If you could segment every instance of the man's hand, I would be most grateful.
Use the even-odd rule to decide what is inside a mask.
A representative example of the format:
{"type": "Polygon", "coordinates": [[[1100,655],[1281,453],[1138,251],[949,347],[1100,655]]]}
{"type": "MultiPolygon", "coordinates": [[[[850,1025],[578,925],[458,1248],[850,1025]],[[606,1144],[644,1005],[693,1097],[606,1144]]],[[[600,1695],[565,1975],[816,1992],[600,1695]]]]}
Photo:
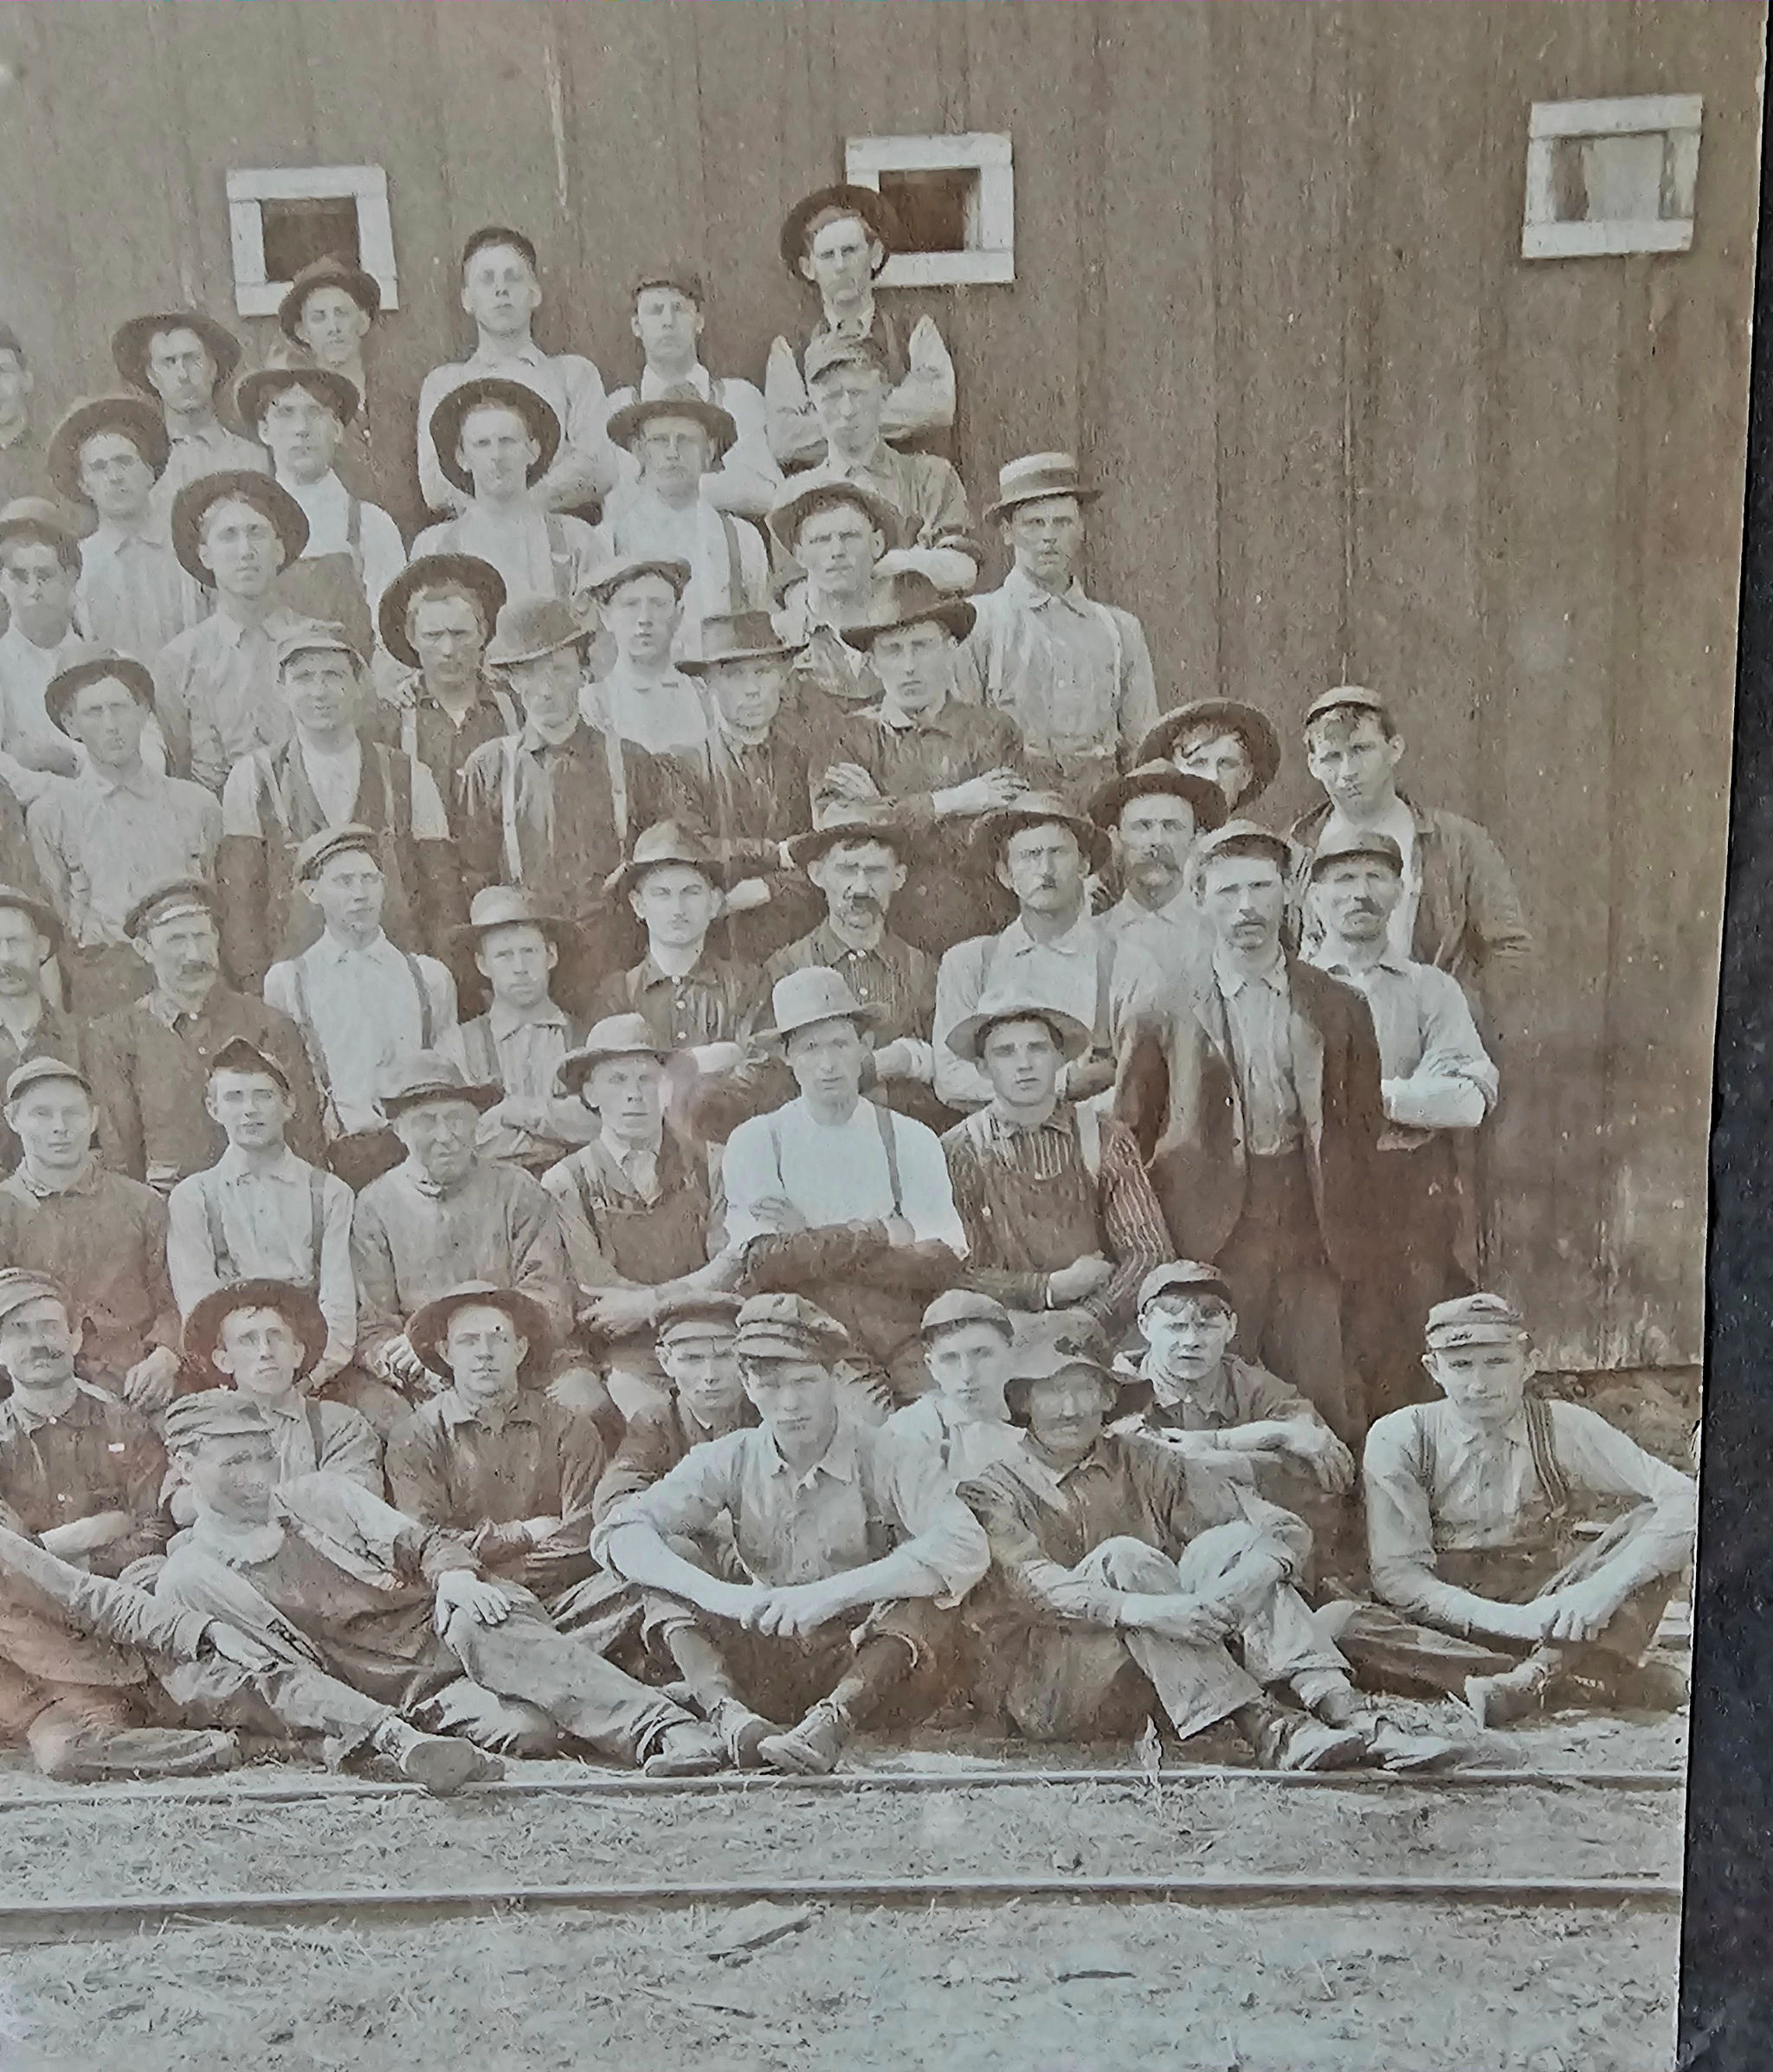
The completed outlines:
{"type": "Polygon", "coordinates": [[[698,1070],[706,1075],[723,1075],[736,1071],[745,1062],[745,1053],[743,1046],[737,1042],[723,1040],[694,1046],[692,1054],[698,1070]]]}
{"type": "Polygon", "coordinates": [[[518,1595],[506,1585],[482,1579],[467,1569],[448,1571],[438,1581],[435,1591],[435,1623],[441,1632],[455,1612],[461,1611],[476,1623],[493,1626],[505,1622],[518,1595]]]}
{"type": "Polygon", "coordinates": [[[501,1523],[483,1521],[474,1530],[468,1540],[469,1548],[477,1560],[485,1565],[498,1565],[526,1554],[532,1543],[526,1524],[516,1521],[501,1523]]]}
{"type": "Polygon", "coordinates": [[[1058,1308],[1067,1307],[1085,1301],[1112,1281],[1115,1270],[1112,1263],[1099,1253],[1083,1255],[1069,1265],[1048,1275],[1049,1307],[1058,1308]]]}
{"type": "Polygon", "coordinates": [[[127,1534],[134,1522],[129,1513],[121,1509],[110,1509],[43,1530],[39,1538],[45,1549],[62,1559],[73,1559],[109,1545],[127,1534]]]}
{"type": "Polygon", "coordinates": [[[263,1673],[276,1668],[278,1658],[249,1636],[224,1622],[213,1620],[205,1624],[198,1643],[198,1656],[209,1656],[229,1662],[253,1673],[263,1673]]]}
{"type": "Polygon", "coordinates": [[[773,893],[767,881],[761,877],[751,877],[738,881],[725,891],[720,907],[721,913],[732,914],[751,910],[770,904],[773,893]]]}
{"type": "Polygon", "coordinates": [[[549,1123],[548,1103],[544,1096],[507,1094],[483,1116],[483,1123],[497,1123],[510,1130],[545,1136],[549,1123]]]}
{"type": "Polygon", "coordinates": [[[1308,1465],[1322,1489],[1330,1494],[1345,1494],[1353,1488],[1357,1467],[1351,1452],[1328,1428],[1302,1422],[1288,1426],[1288,1445],[1308,1465]]]}
{"type": "Polygon", "coordinates": [[[1123,1596],[1121,1605],[1121,1623],[1127,1630],[1144,1631],[1183,1643],[1202,1645],[1223,1641],[1235,1629],[1238,1620],[1225,1606],[1188,1594],[1123,1596]]]}
{"type": "Polygon", "coordinates": [[[620,1339],[649,1329],[654,1320],[654,1300],[652,1289],[609,1288],[598,1291],[578,1313],[578,1320],[583,1327],[606,1339],[620,1339]]]}
{"type": "Polygon", "coordinates": [[[170,1347],[159,1346],[130,1368],[123,1379],[123,1392],[126,1401],[145,1415],[153,1416],[166,1407],[174,1394],[180,1370],[179,1355],[170,1347]]]}
{"type": "Polygon", "coordinates": [[[852,1609],[841,1577],[766,1591],[745,1623],[764,1633],[784,1636],[802,1636],[846,1616],[852,1609]]]}
{"type": "Polygon", "coordinates": [[[1104,1055],[1093,1053],[1065,1067],[1061,1077],[1061,1089],[1063,1098],[1073,1102],[1080,1102],[1109,1090],[1115,1083],[1116,1066],[1114,1059],[1104,1055]]]}
{"type": "Polygon", "coordinates": [[[805,1217],[796,1205],[784,1195],[760,1197],[753,1205],[752,1212],[757,1220],[777,1236],[794,1235],[809,1228],[805,1217]]]}
{"type": "Polygon", "coordinates": [[[932,804],[938,817],[977,816],[1004,809],[1013,804],[1026,789],[1025,780],[1016,772],[1006,768],[1000,768],[932,793],[932,804]]]}
{"type": "Polygon", "coordinates": [[[48,737],[33,734],[19,740],[15,752],[16,759],[27,767],[62,778],[78,778],[81,768],[81,760],[72,746],[48,737]]]}
{"type": "Polygon", "coordinates": [[[374,1364],[380,1369],[384,1379],[406,1396],[427,1393],[435,1387],[435,1381],[414,1352],[403,1333],[386,1341],[377,1354],[374,1364]]]}
{"type": "Polygon", "coordinates": [[[878,1079],[915,1076],[919,1047],[912,1039],[898,1038],[876,1048],[873,1054],[875,1072],[878,1079]]]}
{"type": "Polygon", "coordinates": [[[1602,1579],[1593,1578],[1566,1586],[1535,1601],[1531,1609],[1542,1615],[1541,1634],[1544,1639],[1570,1643],[1584,1643],[1595,1639],[1616,1616],[1621,1601],[1612,1587],[1602,1579]]]}
{"type": "Polygon", "coordinates": [[[846,762],[830,765],[818,779],[817,789],[821,803],[867,804],[879,802],[881,796],[874,782],[867,771],[856,764],[846,762]]]}
{"type": "Polygon", "coordinates": [[[882,1225],[888,1245],[894,1248],[907,1247],[917,1243],[916,1233],[909,1221],[901,1216],[890,1216],[883,1220],[882,1225]]]}

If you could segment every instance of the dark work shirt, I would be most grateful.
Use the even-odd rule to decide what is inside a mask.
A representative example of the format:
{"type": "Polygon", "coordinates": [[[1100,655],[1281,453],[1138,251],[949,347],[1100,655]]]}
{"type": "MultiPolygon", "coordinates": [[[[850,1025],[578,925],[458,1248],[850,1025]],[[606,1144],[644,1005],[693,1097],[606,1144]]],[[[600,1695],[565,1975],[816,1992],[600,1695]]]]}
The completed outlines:
{"type": "Polygon", "coordinates": [[[68,1411],[51,1421],[35,1423],[16,1396],[0,1404],[0,1507],[15,1528],[35,1537],[51,1528],[111,1510],[125,1511],[137,1522],[128,1533],[85,1557],[91,1572],[115,1577],[131,1560],[163,1551],[171,1527],[159,1497],[167,1464],[161,1443],[145,1418],[121,1400],[82,1383],[68,1411]]]}
{"type": "Polygon", "coordinates": [[[497,1434],[453,1388],[410,1411],[390,1436],[386,1462],[390,1494],[397,1507],[422,1523],[467,1538],[482,1524],[507,1524],[534,1518],[558,1518],[563,1522],[557,1541],[583,1549],[590,1530],[592,1497],[606,1461],[605,1449],[594,1422],[525,1388],[497,1434]]]}
{"type": "Polygon", "coordinates": [[[61,1193],[37,1195],[28,1183],[22,1167],[0,1184],[0,1258],[7,1265],[48,1274],[68,1292],[77,1318],[87,1326],[84,1351],[96,1370],[116,1382],[157,1346],[178,1346],[178,1316],[171,1289],[166,1262],[167,1205],[160,1195],[146,1185],[102,1167],[94,1158],[73,1185],[61,1193]]]}

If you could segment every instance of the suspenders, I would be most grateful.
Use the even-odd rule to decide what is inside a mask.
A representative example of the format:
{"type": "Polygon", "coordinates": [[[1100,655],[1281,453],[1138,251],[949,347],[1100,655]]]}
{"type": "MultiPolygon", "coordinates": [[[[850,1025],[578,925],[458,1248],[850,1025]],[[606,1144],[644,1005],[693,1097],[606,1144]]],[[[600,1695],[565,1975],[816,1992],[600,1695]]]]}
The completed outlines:
{"type": "MultiPolygon", "coordinates": [[[[1092,1103],[1073,1104],[1080,1154],[1085,1171],[1093,1182],[1099,1178],[1102,1159],[1101,1120],[1099,1111],[1092,1103]]],[[[964,1120],[963,1129],[977,1152],[985,1152],[990,1139],[988,1111],[981,1109],[970,1113],[964,1120]]]]}
{"type": "MultiPolygon", "coordinates": [[[[318,1085],[326,1092],[331,1106],[331,1089],[323,1049],[311,1010],[300,956],[291,963],[295,1017],[318,1085]]],[[[434,1012],[418,958],[413,952],[402,951],[402,956],[412,982],[419,1007],[422,1050],[432,1049],[435,1034],[434,1012]]]]}
{"type": "Polygon", "coordinates": [[[501,1083],[498,1061],[489,1024],[485,1017],[477,1017],[460,1028],[471,1075],[484,1084],[501,1083]]]}
{"type": "MultiPolygon", "coordinates": [[[[991,624],[987,652],[984,701],[989,707],[1003,704],[1003,677],[1009,616],[994,611],[991,615],[991,624]]],[[[1125,640],[1119,623],[1112,610],[1095,598],[1085,600],[1108,636],[1112,651],[1112,671],[1117,706],[1125,660],[1125,640]]],[[[1016,717],[1026,726],[1028,717],[1018,713],[1016,717]]],[[[1053,746],[1049,739],[1044,746],[1050,753],[1053,746]]]]}
{"type": "MultiPolygon", "coordinates": [[[[893,1114],[888,1107],[875,1102],[867,1102],[874,1115],[886,1162],[891,1195],[891,1216],[903,1221],[902,1188],[893,1114]]],[[[786,1184],[783,1171],[783,1150],[777,1110],[769,1116],[769,1138],[778,1180],[786,1193],[786,1184]]]]}
{"type": "Polygon", "coordinates": [[[1106,1040],[1110,1033],[1112,971],[1119,941],[1105,929],[1101,929],[1097,940],[1093,1033],[1099,1032],[1099,1040],[1106,1040]]]}
{"type": "MultiPolygon", "coordinates": [[[[245,1277],[228,1247],[218,1200],[213,1183],[201,1187],[208,1236],[216,1276],[225,1285],[232,1285],[245,1277]]],[[[318,1167],[310,1169],[310,1252],[314,1286],[319,1284],[325,1223],[324,1176],[318,1167]]]]}
{"type": "Polygon", "coordinates": [[[551,511],[544,514],[549,554],[553,574],[554,594],[559,598],[570,601],[573,593],[572,566],[572,552],[560,514],[551,511]]]}

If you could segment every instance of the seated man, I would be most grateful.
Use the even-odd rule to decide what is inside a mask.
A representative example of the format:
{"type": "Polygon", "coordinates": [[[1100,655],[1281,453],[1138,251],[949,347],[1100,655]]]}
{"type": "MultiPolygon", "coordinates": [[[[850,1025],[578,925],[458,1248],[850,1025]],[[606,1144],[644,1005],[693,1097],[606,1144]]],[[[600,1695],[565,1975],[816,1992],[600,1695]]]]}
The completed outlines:
{"type": "Polygon", "coordinates": [[[157,1616],[150,1601],[112,1581],[130,1561],[163,1548],[170,1525],[160,1503],[166,1456],[145,1417],[81,1377],[76,1361],[81,1340],[69,1298],[54,1280],[10,1266],[0,1271],[0,1362],[11,1379],[11,1393],[0,1405],[0,1740],[23,1740],[43,1773],[72,1782],[132,1776],[184,1775],[233,1766],[237,1752],[229,1734],[152,1727],[152,1691],[144,1650],[191,1656],[207,1636],[203,1623],[157,1616]]]}
{"type": "Polygon", "coordinates": [[[1364,1465],[1371,1577],[1379,1604],[1353,1608],[1340,1639],[1364,1677],[1386,1688],[1463,1693],[1481,1726],[1502,1724],[1561,1702],[1669,1710],[1686,1702],[1686,1676],[1646,1658],[1669,1598],[1695,1546],[1698,1494],[1694,1482],[1581,1404],[1527,1394],[1531,1344],[1520,1314],[1502,1296],[1479,1293],[1437,1305],[1427,1320],[1425,1366],[1443,1399],[1397,1410],[1372,1425],[1364,1465]],[[1596,1537],[1579,1532],[1598,1502],[1602,1513],[1626,1506],[1596,1537]]]}
{"type": "Polygon", "coordinates": [[[1093,1326],[1057,1326],[1019,1346],[1005,1391],[1010,1417],[1028,1430],[1024,1448],[961,1485],[960,1495],[983,1523],[991,1548],[992,1574],[966,1609],[986,1668],[986,1688],[1018,1732],[1036,1741],[1132,1734],[1159,1708],[1181,1742],[1229,1720],[1265,1769],[1319,1770],[1366,1760],[1410,1768],[1447,1760],[1450,1745],[1403,1733],[1361,1707],[1342,1656],[1323,1636],[1293,1585],[1310,1542],[1301,1521],[1183,1455],[1141,1436],[1106,1430],[1119,1391],[1093,1326]],[[1281,1707],[1266,1687],[1285,1683],[1306,1710],[1281,1707]]]}
{"type": "Polygon", "coordinates": [[[491,885],[475,894],[467,925],[456,930],[452,939],[460,958],[472,957],[474,970],[491,995],[487,1010],[451,1030],[442,1046],[471,1082],[496,1084],[501,1099],[481,1117],[475,1143],[482,1156],[512,1161],[538,1178],[594,1133],[580,1103],[555,1093],[556,1073],[564,1058],[583,1041],[584,1025],[556,1004],[551,988],[563,956],[582,953],[579,932],[558,917],[540,911],[522,890],[491,885]]]}
{"type": "Polygon", "coordinates": [[[1168,1230],[1131,1133],[1095,1108],[1060,1099],[1060,1074],[1089,1051],[1090,1031],[1073,1017],[1015,994],[988,996],[948,1036],[955,1055],[979,1067],[993,1089],[992,1100],[945,1133],[941,1142],[969,1251],[963,1284],[1020,1311],[1082,1310],[1118,1345],[1132,1321],[1137,1293],[1151,1270],[1172,1255],[1168,1230]]]}
{"type": "Polygon", "coordinates": [[[1256,708],[1228,700],[1194,700],[1170,709],[1139,743],[1134,753],[1136,768],[1154,761],[1169,761],[1179,771],[1216,784],[1225,801],[1222,818],[1247,817],[1248,806],[1271,785],[1280,767],[1281,752],[1278,733],[1267,714],[1256,708]]]}
{"type": "Polygon", "coordinates": [[[488,1579],[459,1537],[419,1524],[339,1476],[319,1473],[280,1485],[273,1438],[259,1412],[229,1390],[181,1397],[168,1415],[167,1447],[180,1458],[195,1506],[195,1521],[155,1581],[159,1603],[228,1619],[273,1659],[270,1668],[252,1670],[203,1662],[179,1667],[163,1681],[189,1716],[221,1717],[302,1738],[318,1737],[334,1766],[366,1749],[386,1757],[431,1791],[445,1794],[485,1772],[475,1749],[417,1733],[413,1718],[485,1748],[551,1749],[562,1735],[656,1775],[700,1774],[721,1765],[720,1744],[662,1693],[647,1691],[581,1643],[556,1631],[538,1600],[514,1583],[488,1579]]]}
{"type": "Polygon", "coordinates": [[[20,1165],[0,1185],[0,1263],[55,1276],[70,1295],[82,1326],[92,1378],[146,1413],[160,1410],[171,1395],[178,1377],[177,1314],[166,1273],[166,1204],[153,1189],[101,1165],[91,1148],[96,1118],[90,1086],[75,1065],[42,1055],[16,1068],[5,1086],[5,1120],[23,1147],[20,1165]]]}
{"type": "Polygon", "coordinates": [[[758,1422],[757,1409],[745,1392],[737,1351],[737,1320],[743,1306],[738,1296],[711,1291],[682,1294],[662,1307],[655,1333],[656,1359],[670,1391],[661,1402],[642,1405],[629,1419],[620,1444],[598,1481],[593,1501],[593,1516],[599,1520],[622,1499],[650,1488],[697,1446],[758,1422]]]}
{"type": "Polygon", "coordinates": [[[961,1288],[939,1295],[925,1311],[919,1333],[932,1385],[930,1393],[893,1412],[884,1429],[890,1436],[925,1454],[932,1469],[951,1489],[1022,1446],[1022,1430],[1009,1420],[1003,1389],[1011,1369],[1016,1330],[1008,1309],[990,1295],[961,1288]]]}
{"type": "Polygon", "coordinates": [[[491,565],[473,556],[442,554],[416,558],[388,585],[377,611],[382,645],[403,672],[384,688],[375,723],[384,740],[429,770],[447,806],[455,799],[460,771],[472,752],[488,740],[517,732],[521,722],[514,698],[484,666],[486,651],[506,593],[503,579],[491,565]]]}
{"type": "Polygon", "coordinates": [[[659,1481],[609,1510],[593,1532],[593,1551],[616,1572],[661,1597],[648,1620],[735,1762],[800,1775],[833,1771],[854,1725],[890,1708],[903,1715],[924,1699],[945,1637],[938,1610],[954,1606],[983,1572],[987,1549],[977,1523],[920,1461],[880,1431],[851,1423],[840,1410],[834,1365],[848,1346],[843,1329],[805,1299],[787,1294],[753,1298],[739,1311],[737,1348],[745,1389],[763,1423],[695,1447],[659,1481]],[[724,1513],[731,1518],[739,1581],[715,1576],[673,1548],[673,1539],[709,1532],[724,1513]],[[773,1720],[802,1714],[786,1731],[773,1720]]]}
{"type": "Polygon", "coordinates": [[[707,741],[708,710],[700,687],[676,667],[675,655],[685,616],[682,600],[691,571],[687,561],[632,557],[618,559],[603,571],[591,591],[615,655],[601,675],[581,690],[581,712],[589,723],[655,755],[699,752],[707,741]]]}
{"type": "Polygon", "coordinates": [[[1189,881],[1189,864],[1196,837],[1222,825],[1226,817],[1223,797],[1213,781],[1155,760],[1109,784],[1090,801],[1090,817],[1114,836],[1125,892],[1103,917],[1106,927],[1144,948],[1167,979],[1181,984],[1192,967],[1210,953],[1210,941],[1189,881]]]}
{"type": "Polygon", "coordinates": [[[926,1301],[958,1279],[967,1243],[938,1139],[924,1126],[861,1096],[861,1076],[876,1017],[832,970],[813,966],[781,978],[773,989],[771,1042],[779,1045],[800,1090],[785,1106],[741,1122],[727,1141],[723,1164],[724,1216],[720,1244],[738,1253],[737,1286],[756,1294],[790,1286],[807,1293],[844,1322],[859,1360],[908,1400],[929,1386],[917,1328],[926,1301]]]}
{"type": "MultiPolygon", "coordinates": [[[[46,996],[46,970],[63,939],[61,923],[48,904],[14,886],[0,884],[0,1084],[29,1059],[54,1055],[73,1062],[79,1059],[79,1030],[72,1017],[46,996]]],[[[16,1138],[0,1120],[0,1172],[11,1172],[21,1153],[16,1138]]]]}

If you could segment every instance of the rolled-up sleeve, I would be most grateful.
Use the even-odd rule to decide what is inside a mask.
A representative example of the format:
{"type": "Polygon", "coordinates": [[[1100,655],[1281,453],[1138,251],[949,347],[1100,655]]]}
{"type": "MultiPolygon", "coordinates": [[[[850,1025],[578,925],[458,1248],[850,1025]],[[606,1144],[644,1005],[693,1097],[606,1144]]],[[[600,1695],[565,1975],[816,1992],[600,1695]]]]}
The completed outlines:
{"type": "Polygon", "coordinates": [[[650,1488],[628,1495],[606,1511],[592,1527],[589,1549],[596,1560],[622,1572],[609,1553],[611,1538],[627,1526],[645,1525],[663,1539],[695,1536],[711,1529],[724,1512],[736,1516],[739,1505],[744,1454],[749,1433],[743,1431],[696,1447],[650,1488]]]}
{"type": "Polygon", "coordinates": [[[1407,1409],[1379,1419],[1368,1433],[1363,1463],[1370,1576],[1378,1598],[1402,1610],[1463,1632],[1486,1610],[1486,1600],[1441,1580],[1436,1574],[1430,1494],[1425,1475],[1418,1419],[1407,1409]]]}

